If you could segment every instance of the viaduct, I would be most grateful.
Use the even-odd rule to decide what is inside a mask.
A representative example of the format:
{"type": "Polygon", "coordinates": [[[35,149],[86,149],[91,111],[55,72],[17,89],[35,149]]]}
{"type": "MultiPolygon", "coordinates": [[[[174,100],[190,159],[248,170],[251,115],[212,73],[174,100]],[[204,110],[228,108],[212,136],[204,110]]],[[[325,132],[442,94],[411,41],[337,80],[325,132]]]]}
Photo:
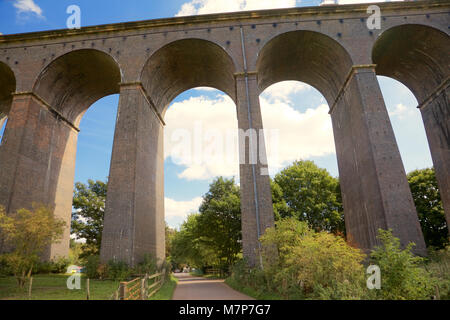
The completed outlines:
{"type": "MultiPolygon", "coordinates": [[[[450,107],[449,103],[450,47],[450,1],[429,1],[378,3],[381,10],[381,29],[370,30],[367,26],[367,4],[294,8],[183,17],[85,27],[78,30],[60,30],[0,36],[0,123],[8,119],[0,150],[0,203],[9,213],[37,202],[53,206],[55,215],[70,223],[77,141],[80,122],[86,110],[97,100],[110,94],[120,94],[110,169],[101,254],[102,260],[122,260],[134,265],[148,252],[164,258],[164,159],[163,155],[164,115],[168,106],[177,95],[190,88],[205,86],[216,88],[228,94],[236,104],[238,128],[246,130],[263,128],[258,95],[270,85],[283,80],[298,80],[315,87],[327,100],[332,120],[347,231],[350,241],[366,251],[377,244],[377,228],[391,229],[404,245],[411,241],[416,242],[416,254],[426,254],[425,244],[395,137],[376,76],[381,75],[396,79],[408,87],[418,100],[439,185],[447,221],[450,227],[450,107]]],[[[257,164],[247,162],[240,165],[242,209],[243,253],[253,265],[257,263],[258,236],[274,223],[269,176],[261,174],[265,169],[264,150],[260,150],[257,164]]],[[[68,253],[70,231],[67,227],[62,242],[51,246],[45,255],[46,259],[68,253]]],[[[244,151],[249,153],[249,142],[244,151]]]]}

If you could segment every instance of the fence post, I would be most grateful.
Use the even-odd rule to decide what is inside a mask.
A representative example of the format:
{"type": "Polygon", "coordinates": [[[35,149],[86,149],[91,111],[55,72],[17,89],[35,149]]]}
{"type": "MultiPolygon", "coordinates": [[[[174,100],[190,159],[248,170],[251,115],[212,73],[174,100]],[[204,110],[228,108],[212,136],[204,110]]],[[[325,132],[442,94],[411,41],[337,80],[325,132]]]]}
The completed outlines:
{"type": "Polygon", "coordinates": [[[145,286],[146,278],[145,275],[143,279],[141,279],[141,300],[146,300],[145,295],[146,297],[146,291],[145,286]]]}
{"type": "Polygon", "coordinates": [[[126,284],[125,282],[121,282],[120,284],[119,291],[119,300],[126,300],[126,284]]]}
{"type": "Polygon", "coordinates": [[[28,299],[31,299],[31,295],[32,287],[33,277],[30,277],[30,279],[28,291],[28,299]]]}
{"type": "Polygon", "coordinates": [[[86,281],[87,296],[87,300],[90,300],[90,280],[88,277],[86,281]]]}

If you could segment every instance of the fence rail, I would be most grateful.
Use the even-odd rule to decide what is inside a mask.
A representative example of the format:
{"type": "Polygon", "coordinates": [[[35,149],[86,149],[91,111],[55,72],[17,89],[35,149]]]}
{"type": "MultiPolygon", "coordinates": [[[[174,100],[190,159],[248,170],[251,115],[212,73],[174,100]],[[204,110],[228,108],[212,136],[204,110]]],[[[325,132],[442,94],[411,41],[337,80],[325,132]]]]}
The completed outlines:
{"type": "Polygon", "coordinates": [[[164,283],[165,277],[165,270],[162,270],[162,272],[151,275],[147,275],[140,276],[132,280],[125,282],[121,282],[118,289],[113,293],[112,298],[114,300],[147,300],[152,296],[161,288],[164,283]]]}

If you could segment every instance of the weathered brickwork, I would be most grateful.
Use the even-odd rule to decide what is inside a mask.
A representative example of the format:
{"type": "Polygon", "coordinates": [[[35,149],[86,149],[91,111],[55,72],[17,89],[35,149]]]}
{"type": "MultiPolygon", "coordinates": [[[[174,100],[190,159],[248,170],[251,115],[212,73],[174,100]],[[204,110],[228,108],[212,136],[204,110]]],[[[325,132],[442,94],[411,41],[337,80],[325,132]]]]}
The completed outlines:
{"type": "MultiPolygon", "coordinates": [[[[419,102],[448,222],[450,218],[450,160],[449,51],[450,0],[379,3],[382,15],[380,31],[367,29],[367,5],[330,6],[205,15],[86,27],[79,30],[61,30],[0,36],[0,123],[9,118],[0,149],[0,203],[9,213],[37,202],[52,206],[56,215],[70,222],[78,126],[85,111],[98,99],[111,94],[120,94],[119,106],[112,154],[101,256],[103,261],[114,259],[136,264],[148,252],[164,258],[164,156],[163,152],[164,114],[171,101],[183,91],[200,86],[208,86],[223,90],[236,104],[238,127],[245,130],[263,128],[258,95],[271,84],[286,80],[303,81],[317,88],[325,97],[330,107],[348,235],[351,242],[367,251],[377,244],[376,233],[378,228],[391,228],[404,245],[413,240],[418,254],[425,254],[425,245],[400,155],[376,76],[383,75],[397,79],[410,88],[419,102]]],[[[259,163],[240,165],[242,209],[243,250],[250,263],[258,265],[258,236],[274,224],[269,176],[260,174],[267,168],[263,142],[259,163]]],[[[69,232],[67,228],[63,241],[50,247],[44,258],[68,254],[69,232]]]]}

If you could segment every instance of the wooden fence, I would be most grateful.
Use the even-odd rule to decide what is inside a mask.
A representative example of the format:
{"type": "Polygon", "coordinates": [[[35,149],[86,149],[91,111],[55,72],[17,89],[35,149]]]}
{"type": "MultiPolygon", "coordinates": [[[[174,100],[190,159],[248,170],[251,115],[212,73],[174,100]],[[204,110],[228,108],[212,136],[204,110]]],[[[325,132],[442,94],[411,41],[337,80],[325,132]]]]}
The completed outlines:
{"type": "Polygon", "coordinates": [[[112,297],[113,300],[147,300],[152,296],[161,288],[164,283],[165,277],[165,270],[162,270],[162,272],[151,275],[146,275],[138,277],[130,281],[125,282],[121,282],[118,289],[114,293],[112,297]]]}

